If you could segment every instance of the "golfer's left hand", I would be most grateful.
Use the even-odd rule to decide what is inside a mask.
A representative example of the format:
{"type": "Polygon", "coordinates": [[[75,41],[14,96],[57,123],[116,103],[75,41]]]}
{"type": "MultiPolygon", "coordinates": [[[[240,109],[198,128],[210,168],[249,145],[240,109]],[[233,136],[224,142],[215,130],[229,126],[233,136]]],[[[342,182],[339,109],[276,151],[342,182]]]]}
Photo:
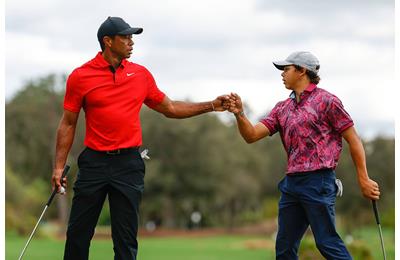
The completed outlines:
{"type": "Polygon", "coordinates": [[[380,192],[378,183],[371,179],[366,179],[368,180],[360,181],[360,185],[363,196],[371,200],[379,200],[380,196],[380,192]]]}

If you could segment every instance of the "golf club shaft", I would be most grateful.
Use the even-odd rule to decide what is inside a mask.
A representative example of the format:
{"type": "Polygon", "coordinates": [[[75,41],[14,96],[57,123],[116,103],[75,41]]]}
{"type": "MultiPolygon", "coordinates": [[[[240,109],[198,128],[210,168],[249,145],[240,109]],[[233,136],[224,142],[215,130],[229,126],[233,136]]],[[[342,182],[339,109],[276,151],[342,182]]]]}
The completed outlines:
{"type": "Polygon", "coordinates": [[[21,260],[25,252],[25,251],[29,244],[38,226],[46,211],[48,207],[47,205],[46,205],[39,218],[39,219],[36,224],[33,230],[30,235],[30,236],[23,249],[18,259],[19,260],[21,260]]]}
{"type": "Polygon", "coordinates": [[[381,245],[382,250],[383,254],[383,259],[386,260],[386,254],[384,244],[382,231],[380,221],[379,213],[377,208],[376,201],[374,200],[372,200],[372,204],[375,216],[376,222],[378,226],[379,233],[381,245]]]}
{"type": "Polygon", "coordinates": [[[382,250],[383,254],[383,259],[386,260],[386,254],[384,244],[382,231],[380,223],[378,226],[379,230],[381,245],[382,250]]]}
{"type": "MultiPolygon", "coordinates": [[[[57,192],[57,188],[56,186],[52,193],[41,214],[38,220],[25,245],[18,259],[19,260],[21,260],[34,234],[37,228],[47,209],[50,205],[54,197],[57,192]]],[[[67,164],[64,168],[61,178],[61,181],[67,174],[70,168],[69,164],[68,166],[67,164]]]]}

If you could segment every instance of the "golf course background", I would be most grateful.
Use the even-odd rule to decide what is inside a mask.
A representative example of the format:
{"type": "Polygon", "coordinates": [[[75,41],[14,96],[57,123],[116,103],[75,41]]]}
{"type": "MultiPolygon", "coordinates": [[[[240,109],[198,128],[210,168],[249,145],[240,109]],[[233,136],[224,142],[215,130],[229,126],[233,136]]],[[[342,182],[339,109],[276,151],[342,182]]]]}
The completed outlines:
{"type": "MultiPolygon", "coordinates": [[[[274,241],[270,238],[258,236],[251,236],[226,235],[222,236],[194,237],[147,237],[139,239],[140,248],[138,256],[139,260],[154,260],[158,259],[169,260],[235,260],[248,259],[257,260],[274,259],[274,241]]],[[[358,230],[354,235],[356,240],[348,245],[355,260],[363,260],[382,259],[382,253],[379,249],[379,239],[377,235],[377,230],[373,227],[358,230]],[[365,249],[365,245],[377,250],[371,250],[365,249]]],[[[34,239],[26,253],[26,259],[34,260],[51,259],[62,259],[64,244],[62,240],[46,239],[34,239]]],[[[90,255],[90,259],[97,260],[106,260],[113,259],[112,240],[96,239],[91,243],[90,255]]],[[[26,241],[22,238],[14,235],[8,235],[6,242],[6,259],[17,259],[21,249],[26,241]]],[[[321,257],[316,250],[311,236],[309,234],[303,241],[300,248],[300,259],[304,260],[321,259],[321,257]]],[[[389,230],[384,230],[384,238],[386,243],[387,255],[388,259],[394,259],[394,234],[389,230]]]]}
{"type": "MultiPolygon", "coordinates": [[[[186,120],[170,120],[144,107],[141,113],[144,147],[148,148],[151,159],[146,162],[145,190],[141,207],[140,225],[142,230],[153,235],[140,237],[139,259],[232,259],[274,259],[274,236],[276,229],[277,203],[279,199],[277,184],[284,176],[286,157],[278,135],[250,145],[244,142],[237,131],[233,118],[222,120],[213,113],[186,120]],[[225,233],[206,236],[155,236],[162,229],[193,232],[217,229],[223,229],[225,233]],[[263,222],[271,223],[267,228],[251,229],[263,222]]],[[[6,259],[16,259],[34,226],[50,194],[50,180],[54,155],[56,129],[62,113],[62,103],[66,76],[50,75],[27,83],[24,88],[6,103],[6,212],[6,259]]],[[[355,259],[382,259],[378,232],[370,201],[363,198],[358,186],[355,170],[346,143],[336,172],[344,186],[344,196],[337,199],[336,210],[338,228],[353,254],[355,259]]],[[[66,196],[56,196],[27,252],[27,259],[61,259],[63,248],[63,236],[73,193],[72,189],[77,170],[76,159],[83,148],[84,124],[84,112],[81,113],[76,136],[68,161],[71,166],[66,196]]],[[[378,136],[364,141],[370,177],[380,183],[381,199],[378,204],[389,259],[394,259],[394,188],[394,137],[378,136]]],[[[91,259],[112,259],[112,241],[106,236],[92,242],[91,259]]],[[[300,254],[307,254],[301,259],[306,259],[308,250],[312,251],[308,259],[321,259],[316,250],[312,238],[307,238],[302,243],[300,254]]],[[[106,203],[98,224],[109,231],[110,217],[106,203]]]]}

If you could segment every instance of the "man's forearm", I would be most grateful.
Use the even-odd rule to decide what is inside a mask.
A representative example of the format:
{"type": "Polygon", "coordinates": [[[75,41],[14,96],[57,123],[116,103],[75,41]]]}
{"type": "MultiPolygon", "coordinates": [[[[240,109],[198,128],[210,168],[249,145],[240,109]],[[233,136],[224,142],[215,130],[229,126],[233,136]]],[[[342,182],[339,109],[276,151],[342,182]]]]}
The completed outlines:
{"type": "Polygon", "coordinates": [[[369,199],[378,200],[380,195],[379,186],[375,181],[369,178],[366,165],[366,161],[365,152],[361,140],[355,131],[354,127],[350,127],[341,134],[345,139],[349,145],[350,153],[357,172],[358,183],[359,183],[363,196],[369,199]]]}
{"type": "Polygon", "coordinates": [[[255,136],[255,130],[253,125],[252,124],[244,114],[245,113],[238,113],[234,115],[236,118],[239,131],[244,140],[248,143],[252,143],[256,141],[255,136]]]}
{"type": "Polygon", "coordinates": [[[68,155],[69,152],[73,142],[75,131],[75,126],[71,125],[66,125],[61,123],[57,131],[56,148],[55,159],[55,163],[54,167],[55,169],[59,169],[63,168],[66,162],[68,155]]]}
{"type": "Polygon", "coordinates": [[[214,111],[214,106],[212,103],[212,101],[206,102],[193,103],[180,101],[172,101],[173,105],[171,111],[165,113],[166,116],[170,118],[187,118],[205,113],[214,111]]]}
{"type": "Polygon", "coordinates": [[[365,152],[361,141],[358,137],[356,138],[355,138],[349,142],[349,147],[352,159],[356,169],[359,181],[365,180],[369,179],[366,166],[366,161],[365,152]]]}

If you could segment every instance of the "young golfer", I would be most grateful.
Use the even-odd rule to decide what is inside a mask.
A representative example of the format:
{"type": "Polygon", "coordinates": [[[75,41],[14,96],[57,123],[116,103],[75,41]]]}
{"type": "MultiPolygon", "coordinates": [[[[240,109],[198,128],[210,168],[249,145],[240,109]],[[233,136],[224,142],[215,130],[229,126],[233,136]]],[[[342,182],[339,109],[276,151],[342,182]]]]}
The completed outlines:
{"type": "Polygon", "coordinates": [[[231,102],[229,111],[234,113],[241,136],[249,143],[256,141],[279,132],[280,136],[288,157],[286,175],[278,185],[281,195],[279,206],[278,232],[276,240],[276,259],[298,259],[297,255],[300,242],[306,230],[310,225],[315,238],[316,245],[323,256],[327,259],[352,259],[342,240],[335,229],[335,200],[337,189],[335,182],[335,171],[342,148],[342,136],[348,143],[353,161],[356,168],[359,186],[364,197],[373,200],[378,200],[380,193],[378,184],[369,178],[367,172],[365,154],[361,141],[357,134],[351,117],[345,110],[339,98],[325,90],[316,86],[320,80],[318,74],[320,66],[317,58],[309,52],[294,52],[284,61],[273,62],[276,68],[283,71],[282,76],[283,83],[287,89],[292,91],[288,99],[277,103],[270,113],[254,126],[246,117],[240,97],[234,93],[230,94],[231,102]]]}

